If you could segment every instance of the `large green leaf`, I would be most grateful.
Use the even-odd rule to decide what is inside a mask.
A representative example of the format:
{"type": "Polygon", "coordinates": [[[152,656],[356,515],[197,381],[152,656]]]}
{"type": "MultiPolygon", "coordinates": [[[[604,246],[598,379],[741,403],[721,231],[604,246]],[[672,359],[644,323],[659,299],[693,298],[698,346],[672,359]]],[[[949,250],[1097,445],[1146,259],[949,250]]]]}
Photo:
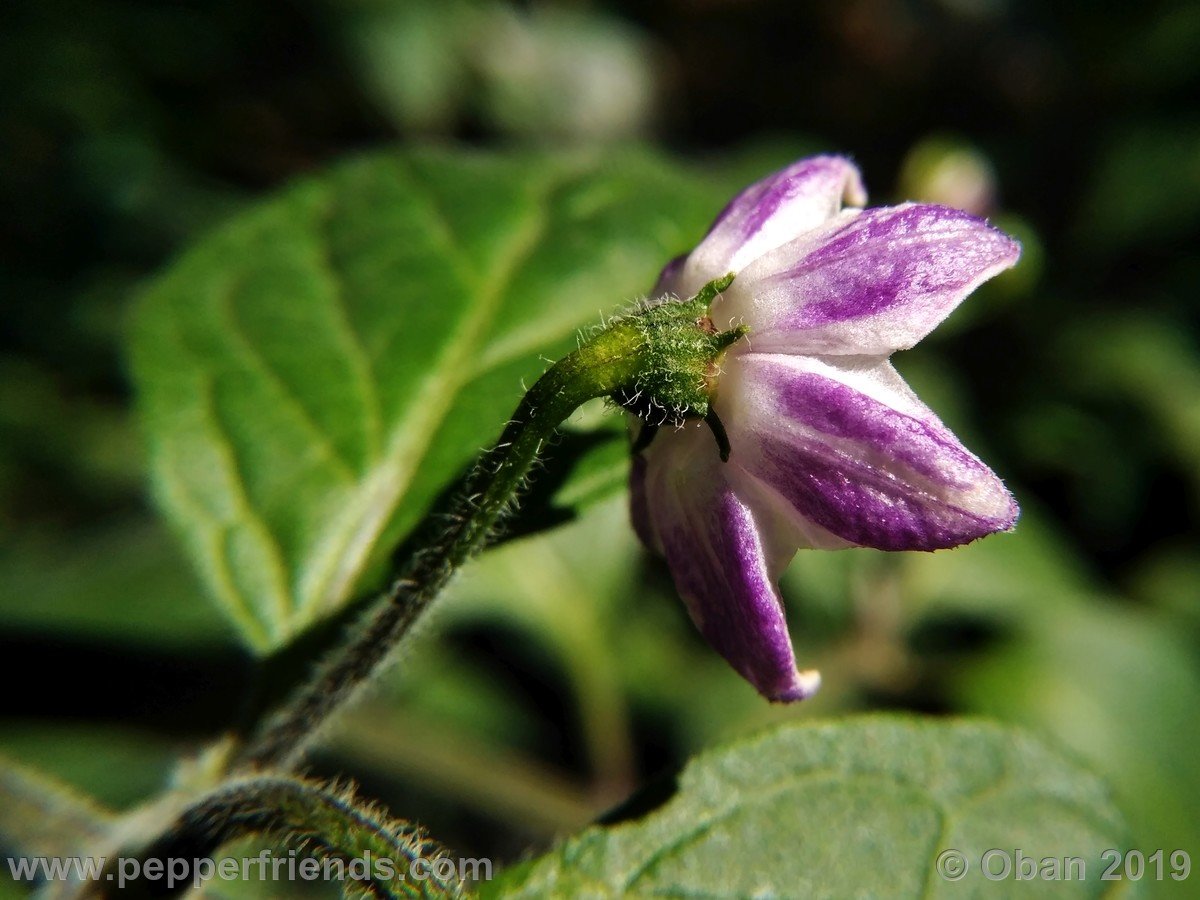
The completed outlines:
{"type": "Polygon", "coordinates": [[[572,348],[577,329],[648,290],[661,263],[696,240],[724,190],[640,153],[509,158],[430,151],[369,158],[302,183],[211,235],[154,283],[138,310],[133,336],[133,360],[157,497],[181,534],[210,591],[251,644],[262,651],[279,645],[360,593],[376,565],[481,448],[492,441],[519,399],[521,383],[537,376],[550,358],[572,348]]]}
{"type": "Polygon", "coordinates": [[[82,537],[34,533],[0,547],[0,621],[6,630],[16,629],[60,642],[65,640],[118,643],[124,646],[206,649],[235,643],[229,624],[210,606],[202,602],[201,592],[174,541],[161,523],[140,518],[114,519],[102,529],[95,529],[82,537]]]}
{"type": "MultiPolygon", "coordinates": [[[[1096,599],[1084,606],[1047,607],[1037,619],[1022,624],[1016,636],[979,660],[964,662],[951,688],[962,707],[1039,729],[1090,762],[1108,780],[1126,815],[1140,848],[1190,849],[1200,845],[1200,824],[1194,799],[1200,795],[1200,775],[1194,763],[1200,728],[1195,712],[1200,706],[1200,676],[1194,654],[1194,643],[1171,621],[1096,599]]],[[[1155,887],[1180,890],[1183,886],[1169,883],[1155,887]]]]}
{"type": "MultiPolygon", "coordinates": [[[[546,856],[503,873],[484,890],[493,896],[890,897],[1002,895],[1013,886],[990,881],[979,869],[984,852],[1002,848],[1015,862],[1017,850],[1037,859],[1080,857],[1087,879],[1056,883],[1024,882],[1020,896],[1100,896],[1115,886],[1101,880],[1103,851],[1125,846],[1126,830],[1103,785],[1091,774],[1023,733],[992,724],[874,717],[818,725],[790,725],[697,758],[682,772],[676,793],[665,805],[639,820],[585,830],[546,856]],[[946,851],[960,851],[968,866],[958,882],[938,876],[937,859],[946,851]]],[[[1000,872],[1005,861],[993,854],[990,871],[1000,872]]]]}

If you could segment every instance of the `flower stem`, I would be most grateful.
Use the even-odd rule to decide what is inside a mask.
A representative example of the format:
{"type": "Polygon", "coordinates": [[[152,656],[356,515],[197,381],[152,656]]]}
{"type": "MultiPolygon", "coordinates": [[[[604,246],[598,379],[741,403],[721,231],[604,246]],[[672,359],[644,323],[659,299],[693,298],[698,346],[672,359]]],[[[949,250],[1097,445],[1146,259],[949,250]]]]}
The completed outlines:
{"type": "Polygon", "coordinates": [[[380,670],[412,627],[457,569],[492,539],[506,514],[514,508],[531,469],[553,431],[583,402],[634,385],[644,367],[645,331],[632,320],[616,322],[552,366],[525,395],[495,447],[483,456],[445,512],[432,518],[428,537],[343,645],[333,649],[308,683],[252,737],[234,761],[235,769],[259,771],[293,766],[320,728],[380,670]]]}
{"type": "Polygon", "coordinates": [[[264,859],[277,879],[282,867],[294,881],[298,862],[310,859],[307,870],[328,880],[334,872],[344,873],[356,861],[372,860],[365,871],[356,875],[350,868],[347,896],[452,898],[463,896],[465,886],[454,864],[434,865],[450,854],[413,824],[390,817],[381,807],[361,801],[348,786],[326,785],[289,776],[257,776],[229,781],[192,802],[173,816],[170,826],[152,842],[139,849],[122,848],[121,857],[113,857],[100,877],[82,892],[83,897],[110,896],[108,883],[120,878],[120,897],[158,897],[182,895],[191,885],[188,877],[174,884],[150,876],[146,862],[209,859],[231,842],[252,837],[281,852],[264,859]],[[139,859],[138,876],[127,882],[124,859],[139,859]]]}

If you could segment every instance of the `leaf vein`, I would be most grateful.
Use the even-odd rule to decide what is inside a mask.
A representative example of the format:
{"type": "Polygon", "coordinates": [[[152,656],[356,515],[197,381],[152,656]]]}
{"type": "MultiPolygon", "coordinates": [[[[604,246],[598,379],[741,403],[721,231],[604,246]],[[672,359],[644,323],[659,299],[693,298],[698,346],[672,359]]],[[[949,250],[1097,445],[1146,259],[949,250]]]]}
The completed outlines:
{"type": "Polygon", "coordinates": [[[272,366],[251,341],[237,312],[234,300],[238,285],[234,283],[219,294],[218,310],[222,313],[228,327],[227,335],[236,343],[242,355],[282,396],[313,436],[317,445],[329,461],[333,463],[342,475],[352,481],[355,477],[354,468],[337,447],[332,438],[318,423],[313,415],[300,398],[300,394],[272,366]]]}
{"type": "Polygon", "coordinates": [[[373,362],[354,323],[334,260],[330,230],[335,211],[331,202],[317,221],[317,239],[314,243],[314,258],[318,269],[325,277],[330,303],[344,340],[345,355],[361,392],[365,414],[366,450],[363,461],[364,467],[381,453],[381,437],[383,430],[383,414],[373,362]]]}
{"type": "MultiPolygon", "coordinates": [[[[505,289],[536,249],[550,222],[549,198],[577,172],[552,172],[541,184],[525,228],[515,232],[487,278],[472,292],[475,300],[445,344],[445,349],[420,383],[414,387],[407,413],[398,419],[389,434],[383,458],[374,476],[362,482],[346,525],[330,537],[320,553],[312,555],[316,563],[306,579],[308,586],[301,598],[301,611],[308,614],[338,606],[363,572],[378,539],[427,454],[439,428],[470,375],[469,359],[478,352],[479,342],[501,307],[505,289]]],[[[431,199],[429,207],[437,211],[438,205],[431,199]]]]}
{"type": "MultiPolygon", "coordinates": [[[[235,514],[240,517],[251,531],[256,532],[267,548],[271,570],[270,574],[277,590],[271,592],[267,613],[275,627],[276,634],[283,630],[290,612],[286,594],[287,576],[282,549],[275,535],[251,504],[235,445],[229,437],[215,402],[212,378],[205,378],[202,390],[201,405],[213,430],[214,446],[225,462],[235,505],[235,514]]],[[[219,561],[223,570],[233,576],[227,549],[228,540],[218,540],[219,561]]],[[[257,608],[244,597],[232,577],[230,583],[248,610],[257,608]]],[[[227,535],[232,533],[231,524],[221,524],[221,532],[227,535]]]]}

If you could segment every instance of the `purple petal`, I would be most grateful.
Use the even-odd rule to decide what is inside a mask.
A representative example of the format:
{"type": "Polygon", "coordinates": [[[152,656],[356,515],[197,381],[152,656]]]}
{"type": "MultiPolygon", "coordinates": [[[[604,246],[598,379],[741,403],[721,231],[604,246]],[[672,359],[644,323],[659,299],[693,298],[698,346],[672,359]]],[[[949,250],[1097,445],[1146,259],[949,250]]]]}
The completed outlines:
{"type": "Polygon", "coordinates": [[[786,502],[802,522],[812,523],[852,544],[887,550],[932,550],[956,546],[1012,526],[1019,510],[1003,483],[913,396],[888,363],[877,360],[852,366],[836,366],[821,360],[755,353],[742,354],[721,390],[731,392],[728,427],[733,450],[731,462],[786,502]]]}
{"type": "Polygon", "coordinates": [[[742,319],[751,326],[755,350],[769,352],[882,355],[914,345],[948,315],[978,285],[1016,262],[1021,248],[1013,239],[970,214],[940,206],[910,204],[843,214],[820,234],[779,248],[742,273],[726,293],[720,314],[742,319]]]}
{"type": "Polygon", "coordinates": [[[816,671],[801,672],[796,669],[782,602],[774,584],[796,549],[791,540],[776,540],[770,515],[757,512],[728,484],[711,435],[701,427],[688,426],[679,432],[659,437],[664,443],[650,448],[644,475],[644,499],[676,586],[695,624],[711,645],[765,697],[785,703],[806,698],[816,691],[820,679],[816,671]]]}
{"type": "Polygon", "coordinates": [[[764,254],[813,230],[838,213],[844,201],[860,206],[866,198],[858,169],[846,158],[835,156],[817,156],[801,160],[749,187],[736,196],[717,217],[707,235],[690,255],[680,280],[680,294],[689,296],[709,281],[731,271],[737,272],[764,254]]]}

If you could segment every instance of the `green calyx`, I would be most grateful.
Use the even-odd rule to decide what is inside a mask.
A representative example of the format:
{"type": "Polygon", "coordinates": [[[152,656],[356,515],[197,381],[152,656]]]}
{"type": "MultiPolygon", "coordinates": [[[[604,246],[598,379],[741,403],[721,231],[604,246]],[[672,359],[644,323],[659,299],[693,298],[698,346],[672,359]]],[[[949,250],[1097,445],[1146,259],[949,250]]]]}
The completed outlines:
{"type": "Polygon", "coordinates": [[[709,314],[712,301],[735,279],[732,273],[707,283],[693,298],[659,303],[617,320],[608,330],[620,332],[636,347],[637,364],[630,380],[611,393],[613,401],[652,426],[667,424],[678,425],[690,419],[709,417],[722,358],[729,347],[749,331],[744,324],[721,332],[716,328],[709,314]]]}

